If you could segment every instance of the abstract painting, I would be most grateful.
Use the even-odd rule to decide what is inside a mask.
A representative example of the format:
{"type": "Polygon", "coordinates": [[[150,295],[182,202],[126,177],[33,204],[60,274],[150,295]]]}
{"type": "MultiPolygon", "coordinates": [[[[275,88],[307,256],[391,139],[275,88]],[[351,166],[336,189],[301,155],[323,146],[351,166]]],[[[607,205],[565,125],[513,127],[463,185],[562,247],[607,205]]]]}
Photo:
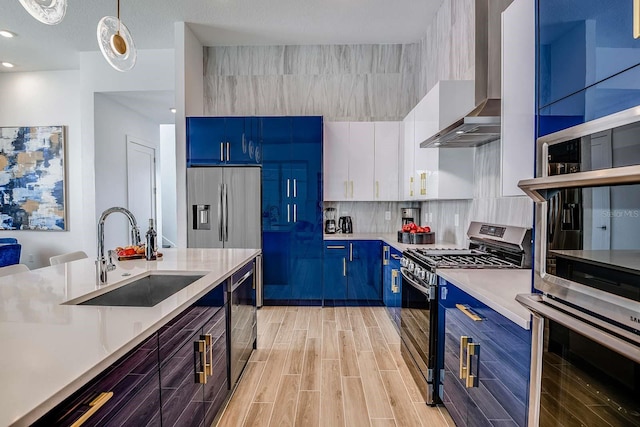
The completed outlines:
{"type": "Polygon", "coordinates": [[[65,134],[63,126],[39,126],[35,127],[0,127],[0,229],[21,230],[46,230],[61,231],[67,228],[65,201],[65,134]]]}

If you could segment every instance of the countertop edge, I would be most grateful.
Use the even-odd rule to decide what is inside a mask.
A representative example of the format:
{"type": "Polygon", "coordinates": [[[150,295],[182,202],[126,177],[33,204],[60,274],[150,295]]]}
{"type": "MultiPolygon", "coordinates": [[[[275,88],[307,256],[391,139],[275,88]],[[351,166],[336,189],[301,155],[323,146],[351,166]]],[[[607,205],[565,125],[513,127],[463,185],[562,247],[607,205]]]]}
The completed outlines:
{"type": "MultiPolygon", "coordinates": [[[[172,320],[181,313],[188,307],[204,295],[221,284],[241,268],[248,262],[263,254],[260,249],[256,249],[254,253],[248,256],[225,274],[216,278],[212,283],[197,294],[160,319],[133,339],[107,356],[100,362],[73,380],[66,386],[61,389],[48,399],[38,405],[19,419],[10,424],[11,427],[25,426],[29,426],[81,388],[87,384],[112,364],[132,350],[138,345],[155,333],[163,326],[172,320]]],[[[215,274],[215,272],[209,272],[200,279],[206,280],[206,276],[215,274]]]]}
{"type": "MultiPolygon", "coordinates": [[[[446,280],[463,291],[475,298],[523,329],[527,330],[531,330],[531,317],[523,318],[523,317],[493,300],[487,295],[481,292],[478,292],[478,287],[469,284],[461,281],[457,278],[447,274],[447,272],[457,270],[451,270],[441,269],[437,271],[437,275],[446,280]]],[[[513,299],[515,303],[515,296],[523,292],[519,291],[514,291],[513,295],[513,299]]]]}

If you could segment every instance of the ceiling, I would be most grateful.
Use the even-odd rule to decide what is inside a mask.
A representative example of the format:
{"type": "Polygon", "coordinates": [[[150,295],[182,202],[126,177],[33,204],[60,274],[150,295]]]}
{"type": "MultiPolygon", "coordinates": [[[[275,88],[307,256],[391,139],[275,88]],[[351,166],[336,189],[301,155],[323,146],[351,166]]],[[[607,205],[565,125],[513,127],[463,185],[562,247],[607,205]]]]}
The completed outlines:
{"type": "MultiPolygon", "coordinates": [[[[367,44],[409,43],[418,41],[426,31],[427,24],[444,0],[180,0],[120,0],[120,15],[122,22],[129,28],[138,49],[174,48],[174,22],[187,22],[204,46],[246,45],[367,44]]],[[[69,0],[65,18],[59,25],[50,26],[38,22],[27,13],[17,0],[0,0],[0,29],[8,30],[18,35],[12,39],[0,38],[0,60],[15,63],[13,70],[0,67],[0,72],[16,72],[73,69],[79,68],[79,52],[99,50],[96,38],[96,25],[103,16],[117,14],[117,0],[69,0]]]]}

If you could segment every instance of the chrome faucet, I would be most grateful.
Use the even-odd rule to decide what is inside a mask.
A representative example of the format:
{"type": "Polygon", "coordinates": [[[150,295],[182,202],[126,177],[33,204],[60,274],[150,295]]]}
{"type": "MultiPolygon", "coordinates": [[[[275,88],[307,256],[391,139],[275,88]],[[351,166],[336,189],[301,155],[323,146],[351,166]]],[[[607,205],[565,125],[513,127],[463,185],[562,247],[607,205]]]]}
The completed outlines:
{"type": "Polygon", "coordinates": [[[125,215],[128,219],[131,226],[131,236],[133,245],[139,245],[141,241],[140,234],[135,217],[129,210],[121,207],[113,207],[104,211],[99,218],[97,226],[97,241],[98,257],[96,261],[98,283],[107,283],[107,272],[116,269],[112,259],[112,250],[108,251],[108,263],[105,257],[104,244],[104,226],[106,218],[112,213],[119,212],[125,215]]]}

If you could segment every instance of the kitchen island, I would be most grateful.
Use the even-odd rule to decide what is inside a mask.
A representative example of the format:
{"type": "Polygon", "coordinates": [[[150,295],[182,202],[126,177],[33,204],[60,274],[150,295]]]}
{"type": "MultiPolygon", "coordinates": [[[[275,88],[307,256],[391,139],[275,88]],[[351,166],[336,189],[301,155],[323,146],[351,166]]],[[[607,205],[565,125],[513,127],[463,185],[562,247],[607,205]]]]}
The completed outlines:
{"type": "Polygon", "coordinates": [[[107,284],[97,286],[94,259],[85,259],[0,278],[0,340],[2,347],[0,370],[1,399],[0,404],[0,425],[29,425],[177,316],[209,291],[224,283],[226,279],[261,253],[256,249],[163,249],[164,256],[156,261],[136,260],[117,262],[117,268],[109,273],[107,284]],[[150,273],[185,275],[197,275],[202,277],[152,307],[119,307],[64,304],[70,301],[80,301],[104,293],[150,273]]]}

